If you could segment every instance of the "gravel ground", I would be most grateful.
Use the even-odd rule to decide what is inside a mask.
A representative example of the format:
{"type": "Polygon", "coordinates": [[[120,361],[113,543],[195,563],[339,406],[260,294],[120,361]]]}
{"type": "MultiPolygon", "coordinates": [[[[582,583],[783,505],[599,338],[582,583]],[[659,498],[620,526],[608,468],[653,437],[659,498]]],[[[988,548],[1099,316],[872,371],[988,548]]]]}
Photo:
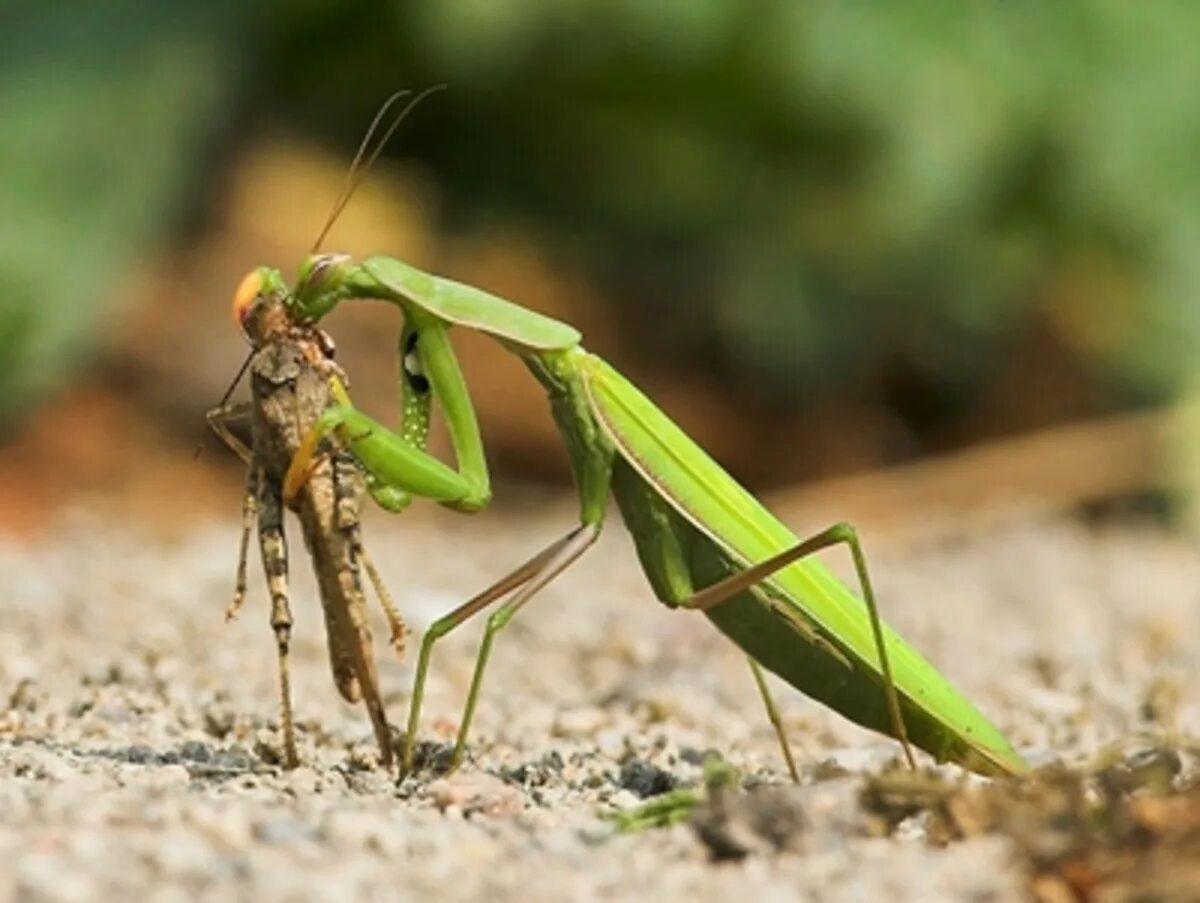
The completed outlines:
{"type": "MultiPolygon", "coordinates": [[[[311,574],[293,546],[294,685],[303,767],[289,774],[275,765],[277,698],[273,645],[256,562],[243,617],[227,626],[221,616],[231,593],[238,523],[215,524],[170,544],[80,513],[35,545],[0,542],[0,899],[407,899],[572,900],[640,897],[755,900],[1022,899],[1029,879],[1009,837],[985,835],[940,847],[927,844],[920,816],[879,837],[860,801],[865,780],[895,764],[896,747],[783,688],[777,695],[806,780],[789,798],[798,822],[791,841],[718,864],[690,825],[619,835],[601,814],[638,805],[645,796],[700,781],[705,751],[718,750],[751,784],[784,783],[785,772],[742,659],[700,617],[668,612],[653,601],[618,524],[583,561],[499,637],[465,768],[448,778],[424,773],[399,785],[378,769],[366,713],[341,701],[331,683],[311,574]]],[[[871,562],[887,618],[986,711],[1033,763],[1083,763],[1105,750],[1165,737],[1200,736],[1200,703],[1184,694],[1200,680],[1200,555],[1182,541],[1148,526],[1090,527],[1056,520],[917,550],[876,550],[871,562]]],[[[572,522],[570,505],[534,514],[498,512],[472,520],[439,513],[367,521],[368,545],[414,630],[480,588],[572,522]]],[[[432,671],[421,738],[441,745],[452,739],[471,672],[478,631],[467,628],[443,642],[432,671]]],[[[402,726],[413,669],[386,649],[379,626],[376,643],[391,719],[402,726]]]]}

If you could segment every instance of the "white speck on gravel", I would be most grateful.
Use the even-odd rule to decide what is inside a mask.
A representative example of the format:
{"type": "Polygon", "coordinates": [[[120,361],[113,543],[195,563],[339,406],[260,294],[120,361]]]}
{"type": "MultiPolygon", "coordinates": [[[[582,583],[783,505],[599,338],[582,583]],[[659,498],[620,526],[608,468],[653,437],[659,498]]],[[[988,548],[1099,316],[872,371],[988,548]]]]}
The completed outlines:
{"type": "MultiPolygon", "coordinates": [[[[785,782],[784,770],[743,659],[700,617],[663,610],[641,581],[629,541],[618,528],[497,638],[463,771],[445,778],[423,773],[400,784],[377,768],[370,726],[361,708],[341,702],[330,679],[319,610],[300,543],[293,544],[293,684],[303,767],[288,774],[277,766],[276,666],[261,576],[252,564],[249,600],[239,620],[225,625],[239,524],[206,528],[173,546],[81,515],[33,547],[0,540],[0,864],[0,900],[389,899],[990,900],[1020,899],[1026,890],[1007,841],[993,836],[931,849],[916,824],[887,839],[866,836],[858,800],[863,778],[895,761],[897,749],[780,685],[775,693],[804,771],[802,852],[762,849],[742,862],[714,864],[690,826],[618,836],[600,813],[638,805],[647,794],[698,783],[705,751],[718,751],[754,782],[785,782]]],[[[1152,528],[1090,529],[1069,522],[1048,522],[902,555],[868,549],[886,617],[992,717],[1033,761],[1078,761],[1137,735],[1200,734],[1200,701],[1185,689],[1200,683],[1200,555],[1182,541],[1152,528]]],[[[366,540],[394,596],[418,629],[528,556],[571,522],[571,507],[555,504],[542,516],[371,518],[366,540]]],[[[479,628],[466,627],[437,646],[419,739],[435,756],[447,753],[471,677],[479,628]]],[[[377,655],[390,718],[402,728],[413,671],[393,656],[377,626],[377,655]]]]}

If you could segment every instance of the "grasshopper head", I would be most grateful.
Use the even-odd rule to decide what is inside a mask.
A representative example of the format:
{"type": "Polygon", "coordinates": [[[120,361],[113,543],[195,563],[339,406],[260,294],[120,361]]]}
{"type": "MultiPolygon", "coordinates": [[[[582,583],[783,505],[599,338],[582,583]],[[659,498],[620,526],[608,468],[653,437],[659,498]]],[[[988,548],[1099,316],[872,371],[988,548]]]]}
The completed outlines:
{"type": "Polygon", "coordinates": [[[287,318],[286,302],[288,295],[287,289],[280,273],[275,269],[260,267],[253,270],[242,279],[234,293],[232,304],[232,313],[235,321],[250,343],[256,347],[262,344],[267,334],[286,324],[287,318]]]}

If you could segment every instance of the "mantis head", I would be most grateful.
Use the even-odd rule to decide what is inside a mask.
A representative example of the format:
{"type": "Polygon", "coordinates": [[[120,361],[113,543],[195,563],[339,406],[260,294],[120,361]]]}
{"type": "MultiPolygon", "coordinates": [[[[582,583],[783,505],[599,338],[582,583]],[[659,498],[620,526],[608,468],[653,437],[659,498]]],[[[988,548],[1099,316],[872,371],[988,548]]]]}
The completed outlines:
{"type": "Polygon", "coordinates": [[[295,289],[287,303],[298,320],[318,321],[347,295],[346,282],[353,265],[352,257],[342,253],[321,253],[309,255],[301,265],[295,289]]]}

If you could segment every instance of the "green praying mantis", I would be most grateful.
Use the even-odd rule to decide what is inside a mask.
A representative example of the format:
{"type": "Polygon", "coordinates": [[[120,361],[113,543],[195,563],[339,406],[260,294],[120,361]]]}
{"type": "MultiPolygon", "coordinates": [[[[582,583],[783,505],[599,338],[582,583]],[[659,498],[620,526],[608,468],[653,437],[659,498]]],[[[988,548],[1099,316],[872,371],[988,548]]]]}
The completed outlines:
{"type": "MultiPolygon", "coordinates": [[[[304,260],[293,288],[276,269],[260,267],[248,274],[234,294],[234,315],[244,323],[262,302],[282,303],[297,323],[316,323],[344,300],[373,299],[391,302],[401,310],[399,429],[392,430],[355,408],[344,387],[333,378],[333,400],[301,444],[284,479],[285,500],[302,490],[321,437],[335,435],[351,450],[363,469],[369,494],[383,508],[396,513],[420,497],[468,514],[482,510],[492,497],[484,449],[470,396],[449,338],[453,328],[483,331],[520,358],[543,388],[570,459],[579,501],[579,523],[508,574],[434,623],[422,638],[401,759],[405,773],[412,769],[426,678],[436,642],[474,615],[503,600],[486,622],[451,761],[452,768],[462,760],[495,637],[534,596],[578,559],[600,537],[609,498],[614,498],[655,596],[668,606],[702,613],[745,653],[791,775],[798,780],[797,768],[762,668],[864,727],[897,739],[910,765],[915,763],[910,745],[984,775],[1018,774],[1029,768],[1003,735],[922,656],[881,620],[860,542],[852,525],[839,523],[807,539],[800,540],[631,383],[600,357],[586,350],[575,328],[474,287],[421,271],[399,260],[378,256],[355,260],[346,254],[313,252],[304,260]],[[811,556],[837,544],[849,548],[862,598],[811,556]],[[453,468],[426,451],[433,401],[442,409],[455,459],[453,468]]],[[[334,210],[334,219],[353,189],[351,185],[334,210]]]]}

